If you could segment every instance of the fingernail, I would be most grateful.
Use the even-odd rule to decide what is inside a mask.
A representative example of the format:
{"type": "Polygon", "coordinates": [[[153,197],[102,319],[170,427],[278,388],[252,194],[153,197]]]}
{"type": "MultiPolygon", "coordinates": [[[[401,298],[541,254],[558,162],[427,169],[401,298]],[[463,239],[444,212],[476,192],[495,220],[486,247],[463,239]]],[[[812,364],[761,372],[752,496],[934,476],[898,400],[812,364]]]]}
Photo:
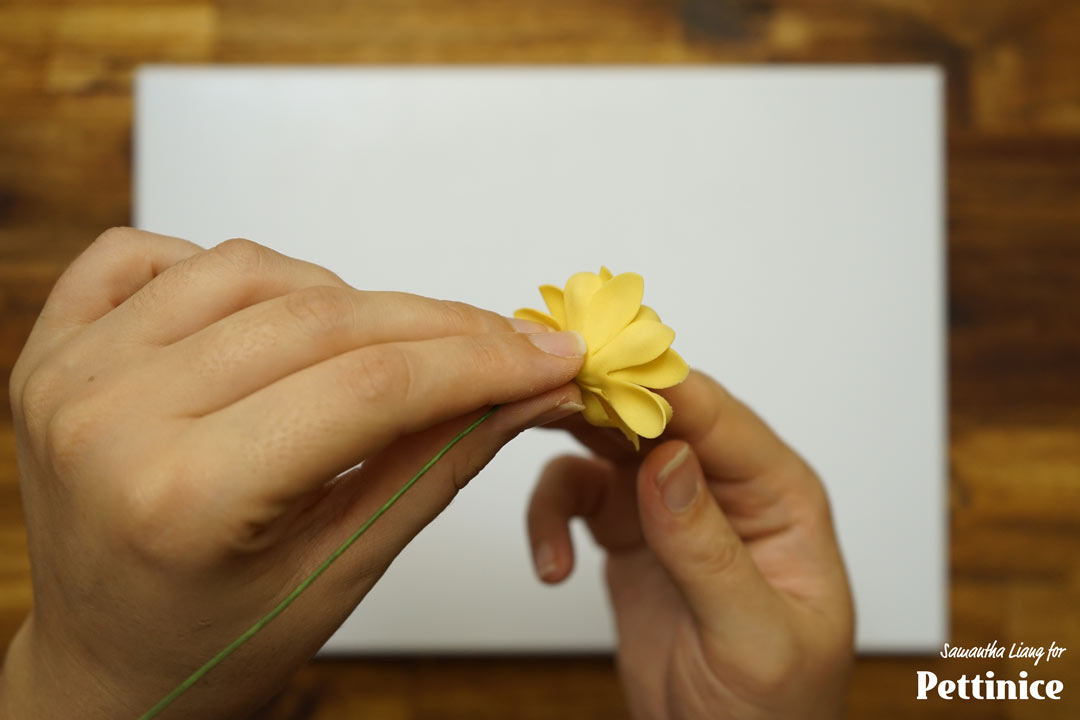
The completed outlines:
{"type": "Polygon", "coordinates": [[[686,462],[690,453],[690,445],[684,445],[682,449],[661,469],[657,476],[656,481],[664,503],[668,510],[674,513],[681,513],[692,505],[699,492],[699,483],[692,463],[686,462]]]}
{"type": "Polygon", "coordinates": [[[536,333],[551,332],[551,328],[541,323],[517,318],[506,318],[518,333],[536,333]]]}
{"type": "Polygon", "coordinates": [[[548,332],[531,334],[527,335],[528,339],[538,348],[546,353],[566,358],[585,356],[587,348],[583,336],[574,331],[560,331],[558,332],[548,332]]]}
{"type": "Polygon", "coordinates": [[[579,402],[571,401],[566,401],[543,413],[530,421],[529,425],[532,427],[543,425],[569,416],[584,410],[585,406],[579,402]]]}
{"type": "Polygon", "coordinates": [[[546,579],[555,575],[558,570],[554,549],[550,544],[545,542],[540,544],[535,553],[534,560],[538,576],[542,579],[546,579]]]}

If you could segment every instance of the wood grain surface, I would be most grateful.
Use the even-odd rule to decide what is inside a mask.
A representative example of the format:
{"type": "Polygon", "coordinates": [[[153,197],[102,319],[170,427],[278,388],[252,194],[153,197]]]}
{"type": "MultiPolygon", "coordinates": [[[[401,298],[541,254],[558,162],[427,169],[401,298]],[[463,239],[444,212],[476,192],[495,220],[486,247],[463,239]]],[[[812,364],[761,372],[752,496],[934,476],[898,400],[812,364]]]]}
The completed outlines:
{"type": "MultiPolygon", "coordinates": [[[[367,0],[168,2],[1,0],[0,5],[0,367],[7,375],[55,278],[102,229],[130,221],[132,70],[142,62],[313,63],[558,63],[931,62],[946,71],[948,116],[948,211],[952,641],[964,645],[1019,641],[1067,646],[1066,656],[1038,674],[1066,680],[1065,699],[1056,703],[915,702],[915,671],[928,668],[948,677],[990,669],[1010,678],[1021,668],[1015,661],[946,661],[936,658],[870,657],[858,660],[848,704],[851,718],[1080,718],[1080,4],[1074,0],[625,0],[367,0]]],[[[610,658],[424,658],[318,662],[300,671],[262,718],[619,718],[627,716],[610,658]]],[[[0,642],[6,644],[32,601],[5,384],[0,430],[0,642]]]]}

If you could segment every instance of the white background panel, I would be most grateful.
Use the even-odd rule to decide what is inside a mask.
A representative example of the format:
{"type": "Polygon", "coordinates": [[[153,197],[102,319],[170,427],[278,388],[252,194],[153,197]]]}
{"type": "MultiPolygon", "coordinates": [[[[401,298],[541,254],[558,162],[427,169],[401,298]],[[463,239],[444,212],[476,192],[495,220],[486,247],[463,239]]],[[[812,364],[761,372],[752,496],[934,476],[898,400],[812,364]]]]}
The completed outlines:
{"type": "MultiPolygon", "coordinates": [[[[562,282],[578,270],[638,271],[646,278],[646,300],[677,333],[675,349],[752,404],[817,469],[828,486],[857,601],[859,647],[865,650],[927,650],[945,640],[946,572],[941,80],[933,69],[477,68],[277,69],[160,67],[141,70],[137,81],[136,224],[208,245],[239,235],[329,267],[361,289],[395,289],[468,302],[508,313],[521,306],[540,306],[537,284],[562,282]]],[[[584,534],[578,534],[578,567],[571,581],[556,589],[542,587],[531,573],[523,525],[526,498],[544,458],[575,447],[568,438],[536,430],[511,444],[404,553],[326,648],[340,652],[596,650],[610,647],[613,632],[601,580],[601,559],[584,534]]]]}

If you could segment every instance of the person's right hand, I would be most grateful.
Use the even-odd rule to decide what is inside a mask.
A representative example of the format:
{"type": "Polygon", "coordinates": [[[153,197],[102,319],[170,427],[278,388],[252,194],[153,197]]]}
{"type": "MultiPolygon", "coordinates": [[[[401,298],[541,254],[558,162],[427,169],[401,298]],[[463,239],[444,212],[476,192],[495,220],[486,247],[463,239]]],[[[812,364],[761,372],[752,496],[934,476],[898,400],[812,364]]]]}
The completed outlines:
{"type": "Polygon", "coordinates": [[[0,685],[0,715],[17,719],[137,717],[272,608],[459,431],[491,404],[504,405],[456,447],[282,615],[168,709],[163,717],[238,718],[254,710],[280,688],[285,676],[306,661],[351,612],[407,543],[503,445],[521,429],[581,410],[577,388],[567,384],[580,368],[583,340],[575,333],[554,333],[465,305],[398,293],[357,291],[324,268],[294,260],[247,241],[229,241],[206,251],[186,241],[122,228],[105,233],[60,277],[13,371],[10,384],[34,590],[34,609],[9,648],[0,685]]]}
{"type": "Polygon", "coordinates": [[[607,551],[607,581],[616,618],[619,669],[634,718],[656,720],[792,720],[840,717],[853,654],[853,606],[823,486],[810,467],[747,407],[708,377],[694,370],[683,384],[661,392],[675,408],[666,441],[644,441],[640,455],[613,430],[590,427],[579,416],[560,422],[596,453],[590,458],[564,456],[545,468],[531,501],[528,523],[537,573],[548,583],[562,582],[572,570],[573,550],[567,525],[572,516],[584,517],[596,541],[607,551]]]}

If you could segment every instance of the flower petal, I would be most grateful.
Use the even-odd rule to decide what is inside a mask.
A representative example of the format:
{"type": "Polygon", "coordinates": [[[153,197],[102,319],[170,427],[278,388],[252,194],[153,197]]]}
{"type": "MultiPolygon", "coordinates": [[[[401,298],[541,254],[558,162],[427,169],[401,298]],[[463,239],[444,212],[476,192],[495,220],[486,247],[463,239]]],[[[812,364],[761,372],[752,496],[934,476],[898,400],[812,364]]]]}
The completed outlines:
{"type": "Polygon", "coordinates": [[[607,413],[609,420],[609,425],[619,429],[626,439],[634,446],[635,450],[640,450],[639,436],[632,430],[622,420],[613,408],[602,396],[598,396],[601,405],[607,413]]]}
{"type": "Polygon", "coordinates": [[[670,405],[658,395],[637,385],[616,381],[608,384],[604,389],[607,400],[623,422],[632,432],[647,438],[657,438],[666,427],[670,405]]]}
{"type": "Polygon", "coordinates": [[[582,331],[589,305],[589,301],[602,284],[601,279],[595,273],[581,272],[573,275],[567,282],[564,294],[564,305],[566,317],[565,329],[582,331]]]}
{"type": "Polygon", "coordinates": [[[655,396],[658,400],[665,414],[665,426],[670,423],[673,416],[673,409],[669,402],[661,395],[654,393],[655,396]]]}
{"type": "Polygon", "coordinates": [[[674,331],[661,323],[650,321],[633,322],[625,328],[614,338],[594,355],[587,359],[582,371],[591,377],[595,374],[602,376],[614,370],[645,364],[660,356],[670,345],[674,338],[674,331]]]}
{"type": "Polygon", "coordinates": [[[673,349],[668,348],[657,358],[641,365],[613,370],[609,374],[610,378],[632,383],[649,388],[661,389],[671,387],[684,381],[688,375],[689,368],[686,362],[673,349]]]}
{"type": "Polygon", "coordinates": [[[543,299],[552,317],[559,326],[560,329],[565,326],[566,318],[563,291],[558,287],[551,285],[542,285],[539,289],[543,299]]]}
{"type": "Polygon", "coordinates": [[[555,330],[575,330],[584,334],[588,347],[585,363],[573,381],[580,387],[586,421],[595,426],[616,428],[639,450],[641,436],[652,438],[660,435],[673,415],[672,407],[665,398],[648,390],[670,387],[684,380],[689,372],[688,364],[670,347],[675,332],[662,323],[656,312],[641,304],[644,280],[635,273],[612,274],[605,265],[597,273],[583,272],[572,275],[562,290],[552,285],[541,285],[540,291],[549,312],[528,308],[517,310],[515,317],[536,322],[555,330]]]}
{"type": "Polygon", "coordinates": [[[650,307],[642,305],[639,310],[633,321],[648,320],[657,322],[661,322],[661,321],[657,313],[650,307]]]}
{"type": "Polygon", "coordinates": [[[583,388],[581,392],[582,401],[586,408],[581,412],[587,421],[594,426],[603,427],[614,427],[614,422],[612,421],[607,409],[601,398],[595,393],[583,388]]]}
{"type": "Polygon", "coordinates": [[[643,278],[636,273],[628,272],[619,275],[604,283],[592,296],[584,320],[582,331],[591,352],[596,353],[601,349],[632,321],[640,309],[644,288],[643,278]]]}
{"type": "Polygon", "coordinates": [[[543,312],[530,308],[524,308],[514,311],[514,318],[540,323],[555,330],[559,330],[563,329],[558,324],[555,319],[543,312]]]}

